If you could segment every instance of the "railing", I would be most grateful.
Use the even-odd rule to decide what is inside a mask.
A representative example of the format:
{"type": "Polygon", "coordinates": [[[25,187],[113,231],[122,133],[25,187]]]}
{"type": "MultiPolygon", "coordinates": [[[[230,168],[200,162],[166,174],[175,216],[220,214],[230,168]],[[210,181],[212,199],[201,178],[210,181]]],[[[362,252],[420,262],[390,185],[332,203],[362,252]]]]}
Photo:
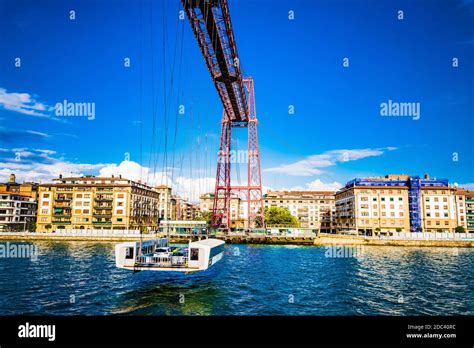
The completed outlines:
{"type": "MultiPolygon", "coordinates": [[[[0,235],[6,235],[19,234],[27,236],[69,236],[100,237],[108,237],[112,236],[123,237],[140,237],[140,230],[106,230],[84,229],[59,229],[54,232],[13,232],[0,232],[0,235]]],[[[153,234],[144,234],[141,236],[156,236],[153,234]]]]}
{"type": "Polygon", "coordinates": [[[407,240],[474,240],[474,233],[464,233],[442,232],[391,232],[392,236],[369,237],[367,238],[380,239],[384,239],[407,240]]]}
{"type": "Polygon", "coordinates": [[[165,268],[174,268],[187,267],[188,259],[184,256],[171,256],[170,258],[166,257],[160,257],[148,255],[143,255],[137,257],[136,261],[138,266],[142,266],[149,267],[149,266],[165,268]]]}

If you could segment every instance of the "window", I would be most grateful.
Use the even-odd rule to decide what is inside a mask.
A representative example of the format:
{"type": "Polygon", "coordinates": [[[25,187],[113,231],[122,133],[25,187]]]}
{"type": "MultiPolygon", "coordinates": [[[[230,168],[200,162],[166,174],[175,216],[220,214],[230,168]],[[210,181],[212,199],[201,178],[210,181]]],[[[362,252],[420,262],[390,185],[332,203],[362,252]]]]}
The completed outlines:
{"type": "Polygon", "coordinates": [[[199,249],[197,248],[191,248],[190,259],[192,261],[198,261],[199,259],[199,249]]]}
{"type": "Polygon", "coordinates": [[[117,210],[117,214],[120,215],[124,214],[123,213],[123,210],[117,210]]]}
{"type": "Polygon", "coordinates": [[[383,197],[382,196],[381,201],[385,201],[385,197],[383,197]]]}
{"type": "Polygon", "coordinates": [[[78,194],[77,193],[76,198],[82,198],[82,194],[78,194]]]}
{"type": "Polygon", "coordinates": [[[75,209],[74,213],[77,214],[81,214],[81,209],[75,209]]]}
{"type": "Polygon", "coordinates": [[[392,202],[395,200],[393,199],[395,198],[391,197],[390,200],[392,202]]]}
{"type": "Polygon", "coordinates": [[[42,206],[49,206],[49,201],[43,201],[42,204],[42,206]]]}
{"type": "Polygon", "coordinates": [[[399,201],[402,201],[404,199],[401,197],[399,197],[399,201]]]}
{"type": "Polygon", "coordinates": [[[89,209],[84,209],[83,212],[83,214],[89,214],[89,209]]]}
{"type": "Polygon", "coordinates": [[[48,193],[44,193],[43,196],[45,198],[49,198],[50,196],[50,194],[48,193]]]}
{"type": "Polygon", "coordinates": [[[125,258],[128,259],[133,259],[134,257],[133,247],[130,247],[126,248],[126,253],[125,258]]]}
{"type": "Polygon", "coordinates": [[[48,214],[49,210],[47,209],[42,209],[41,213],[44,214],[48,214]]]}
{"type": "Polygon", "coordinates": [[[118,194],[117,197],[120,198],[124,198],[124,194],[122,193],[120,194],[118,194]]]}
{"type": "Polygon", "coordinates": [[[374,196],[373,201],[377,201],[377,198],[375,197],[374,196]]]}
{"type": "Polygon", "coordinates": [[[448,213],[444,213],[444,217],[448,218],[446,217],[448,217],[448,213]]]}

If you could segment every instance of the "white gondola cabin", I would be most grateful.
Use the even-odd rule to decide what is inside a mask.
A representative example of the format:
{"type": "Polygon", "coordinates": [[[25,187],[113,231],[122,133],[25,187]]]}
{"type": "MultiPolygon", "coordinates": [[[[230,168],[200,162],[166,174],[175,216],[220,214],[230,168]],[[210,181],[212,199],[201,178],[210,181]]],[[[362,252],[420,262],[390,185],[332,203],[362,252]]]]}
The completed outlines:
{"type": "Polygon", "coordinates": [[[159,271],[183,272],[188,273],[206,270],[223,258],[225,242],[217,239],[205,239],[195,242],[191,242],[185,247],[181,247],[169,246],[167,237],[155,240],[147,240],[140,242],[131,242],[121,243],[115,246],[115,251],[116,267],[136,271],[148,270],[159,271]]]}

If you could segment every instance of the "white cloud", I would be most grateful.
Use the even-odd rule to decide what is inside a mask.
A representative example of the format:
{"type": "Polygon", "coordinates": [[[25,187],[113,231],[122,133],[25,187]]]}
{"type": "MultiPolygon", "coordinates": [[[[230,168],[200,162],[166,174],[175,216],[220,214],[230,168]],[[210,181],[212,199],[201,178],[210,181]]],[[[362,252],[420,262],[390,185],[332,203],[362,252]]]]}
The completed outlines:
{"type": "Polygon", "coordinates": [[[302,186],[295,186],[288,188],[282,188],[274,190],[269,188],[270,191],[338,191],[343,186],[340,182],[335,181],[331,183],[325,183],[319,179],[315,180],[307,183],[302,186]]]}
{"type": "Polygon", "coordinates": [[[3,149],[3,153],[10,154],[10,157],[3,158],[0,163],[0,181],[6,181],[10,174],[15,173],[18,182],[26,181],[43,182],[47,182],[54,178],[58,178],[59,174],[76,176],[80,176],[97,170],[107,165],[105,164],[74,163],[61,158],[52,157],[57,153],[51,150],[14,148],[16,149],[3,149]]]}
{"type": "Polygon", "coordinates": [[[147,167],[142,166],[138,163],[131,161],[122,161],[119,165],[115,164],[112,164],[105,166],[99,170],[99,176],[109,176],[113,175],[117,176],[122,175],[122,177],[136,181],[141,181],[146,183],[151,186],[166,185],[171,186],[174,194],[176,194],[193,202],[197,202],[202,194],[214,191],[215,178],[206,177],[198,178],[191,178],[183,176],[173,177],[172,172],[172,168],[166,168],[163,170],[154,172],[147,167]]]}
{"type": "Polygon", "coordinates": [[[467,183],[463,184],[459,184],[458,186],[459,188],[463,188],[467,190],[474,190],[474,183],[467,183]]]}
{"type": "Polygon", "coordinates": [[[321,154],[317,154],[308,156],[301,160],[290,164],[284,164],[277,167],[267,168],[262,171],[266,172],[273,172],[296,176],[309,176],[322,174],[323,172],[322,168],[324,168],[336,165],[337,163],[353,161],[369,157],[379,156],[387,151],[391,151],[397,149],[394,147],[385,147],[387,148],[369,149],[371,148],[361,149],[344,149],[327,151],[321,154]]]}
{"type": "Polygon", "coordinates": [[[23,93],[7,92],[7,90],[3,88],[0,88],[0,104],[4,109],[17,112],[28,115],[39,117],[50,117],[50,115],[45,112],[48,106],[43,103],[36,101],[35,97],[27,93],[23,93]]]}

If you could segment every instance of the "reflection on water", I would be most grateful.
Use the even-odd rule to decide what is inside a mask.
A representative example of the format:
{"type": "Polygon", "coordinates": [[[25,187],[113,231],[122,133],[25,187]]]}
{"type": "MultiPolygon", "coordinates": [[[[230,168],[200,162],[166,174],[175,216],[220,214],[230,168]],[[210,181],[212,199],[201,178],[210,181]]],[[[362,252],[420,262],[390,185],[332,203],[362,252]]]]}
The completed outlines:
{"type": "Polygon", "coordinates": [[[228,245],[224,260],[208,271],[191,275],[151,272],[134,273],[115,268],[113,249],[114,243],[63,242],[37,242],[38,256],[36,260],[24,259],[0,259],[0,314],[101,315],[105,314],[130,315],[424,315],[474,314],[474,249],[429,248],[365,247],[358,257],[345,258],[327,257],[325,247],[228,245]]]}

